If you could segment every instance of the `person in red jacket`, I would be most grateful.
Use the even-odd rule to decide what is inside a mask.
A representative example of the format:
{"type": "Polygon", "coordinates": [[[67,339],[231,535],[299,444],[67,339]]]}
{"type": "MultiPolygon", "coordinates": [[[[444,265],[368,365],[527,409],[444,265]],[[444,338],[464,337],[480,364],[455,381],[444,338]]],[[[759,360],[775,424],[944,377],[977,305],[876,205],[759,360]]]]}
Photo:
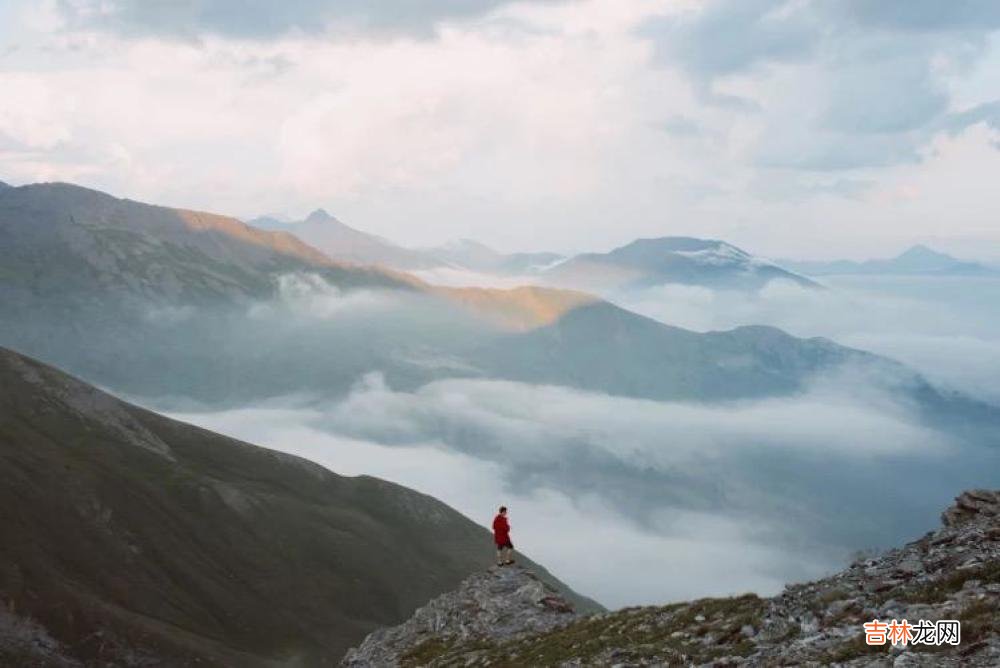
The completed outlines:
{"type": "Polygon", "coordinates": [[[507,507],[501,506],[498,513],[494,519],[493,524],[494,539],[497,550],[497,565],[501,566],[513,564],[513,546],[510,539],[510,526],[507,519],[507,507]]]}

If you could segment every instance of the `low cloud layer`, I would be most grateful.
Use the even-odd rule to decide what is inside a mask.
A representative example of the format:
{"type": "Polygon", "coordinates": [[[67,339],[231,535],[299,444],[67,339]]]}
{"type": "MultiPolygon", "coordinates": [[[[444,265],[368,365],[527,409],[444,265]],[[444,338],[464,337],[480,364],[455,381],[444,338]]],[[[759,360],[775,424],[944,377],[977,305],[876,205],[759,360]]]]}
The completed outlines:
{"type": "Polygon", "coordinates": [[[911,418],[890,400],[873,396],[863,404],[856,399],[866,388],[856,386],[854,376],[819,382],[811,392],[794,399],[776,399],[731,405],[671,404],[589,393],[556,386],[528,386],[522,383],[486,380],[444,380],[430,383],[413,392],[398,392],[388,387],[378,373],[369,374],[348,398],[327,412],[324,424],[331,429],[384,442],[405,444],[437,437],[478,457],[497,457],[517,463],[567,461],[575,450],[598,448],[620,462],[663,470],[721,456],[754,443],[786,455],[796,452],[831,452],[828,434],[846,421],[858,432],[835,446],[839,455],[873,458],[905,452],[925,454],[936,449],[940,441],[910,424],[911,418]],[[846,386],[857,387],[853,395],[843,391],[846,386]]]}
{"type": "MultiPolygon", "coordinates": [[[[573,587],[611,607],[642,603],[659,603],[707,595],[749,591],[774,593],[788,580],[812,577],[835,567],[839,561],[818,549],[803,556],[787,554],[782,547],[751,537],[744,523],[721,512],[669,511],[669,529],[657,530],[639,526],[611,507],[598,494],[566,494],[550,487],[511,490],[502,466],[442,447],[439,442],[394,446],[339,436],[306,425],[320,414],[307,410],[267,408],[210,413],[174,414],[180,419],[316,461],[339,473],[349,475],[375,475],[434,495],[484,525],[488,525],[499,502],[510,506],[514,540],[519,549],[547,566],[573,587]]],[[[490,545],[484,544],[484,554],[490,554],[490,545]]]]}
{"type": "Polygon", "coordinates": [[[249,308],[247,314],[250,319],[266,323],[291,317],[309,321],[341,320],[356,317],[368,317],[387,314],[402,308],[407,301],[398,291],[369,289],[344,291],[315,274],[305,273],[281,274],[276,280],[276,299],[272,301],[262,301],[249,308]]]}
{"type": "Polygon", "coordinates": [[[965,448],[920,425],[907,409],[857,375],[823,379],[801,397],[713,407],[626,399],[559,388],[494,381],[453,380],[433,382],[413,391],[395,390],[372,372],[343,401],[278,400],[268,405],[223,412],[186,412],[176,417],[257,443],[304,456],[345,474],[363,473],[384,477],[433,494],[485,525],[500,502],[512,507],[515,542],[573,585],[611,605],[646,603],[751,590],[773,594],[784,582],[812,577],[841,565],[854,550],[883,546],[914,537],[935,525],[937,514],[959,488],[996,483],[997,457],[991,452],[965,448]]]}

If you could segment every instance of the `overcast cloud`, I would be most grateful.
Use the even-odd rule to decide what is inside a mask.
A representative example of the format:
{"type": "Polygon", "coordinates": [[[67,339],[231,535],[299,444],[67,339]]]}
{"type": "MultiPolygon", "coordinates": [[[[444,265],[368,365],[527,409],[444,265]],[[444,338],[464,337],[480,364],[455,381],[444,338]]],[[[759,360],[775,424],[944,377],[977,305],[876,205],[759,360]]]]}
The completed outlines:
{"type": "Polygon", "coordinates": [[[918,239],[981,256],[997,255],[999,205],[989,178],[1000,170],[997,96],[1000,56],[995,2],[906,3],[737,0],[602,0],[360,3],[352,0],[249,4],[207,0],[172,3],[14,0],[0,8],[0,180],[16,183],[55,179],[77,181],[125,196],[246,216],[269,212],[298,216],[322,204],[348,223],[420,247],[457,237],[476,237],[505,249],[598,250],[641,236],[685,234],[726,238],[759,253],[787,256],[861,256],[887,253],[918,239]]]}

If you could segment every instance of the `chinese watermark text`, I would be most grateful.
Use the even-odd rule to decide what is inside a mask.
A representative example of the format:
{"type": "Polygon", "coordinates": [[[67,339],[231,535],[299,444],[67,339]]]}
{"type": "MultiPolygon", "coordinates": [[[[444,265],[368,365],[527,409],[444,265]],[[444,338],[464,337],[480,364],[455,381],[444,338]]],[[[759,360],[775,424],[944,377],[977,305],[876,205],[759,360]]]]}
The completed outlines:
{"type": "Polygon", "coordinates": [[[883,645],[890,644],[894,646],[921,645],[959,645],[961,637],[961,625],[959,620],[939,620],[935,622],[924,620],[920,620],[912,624],[905,619],[898,621],[894,619],[888,622],[883,622],[876,619],[863,624],[867,645],[883,645]]]}

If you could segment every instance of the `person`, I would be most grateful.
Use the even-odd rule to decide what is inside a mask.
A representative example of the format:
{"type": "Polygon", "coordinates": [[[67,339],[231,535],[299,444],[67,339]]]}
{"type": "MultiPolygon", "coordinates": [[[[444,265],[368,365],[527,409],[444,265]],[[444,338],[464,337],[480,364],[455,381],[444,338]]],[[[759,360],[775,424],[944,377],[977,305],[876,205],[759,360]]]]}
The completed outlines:
{"type": "Polygon", "coordinates": [[[497,551],[497,565],[502,566],[514,564],[513,555],[513,546],[510,539],[510,527],[507,517],[507,507],[501,506],[498,513],[494,519],[493,524],[494,539],[497,551]]]}

